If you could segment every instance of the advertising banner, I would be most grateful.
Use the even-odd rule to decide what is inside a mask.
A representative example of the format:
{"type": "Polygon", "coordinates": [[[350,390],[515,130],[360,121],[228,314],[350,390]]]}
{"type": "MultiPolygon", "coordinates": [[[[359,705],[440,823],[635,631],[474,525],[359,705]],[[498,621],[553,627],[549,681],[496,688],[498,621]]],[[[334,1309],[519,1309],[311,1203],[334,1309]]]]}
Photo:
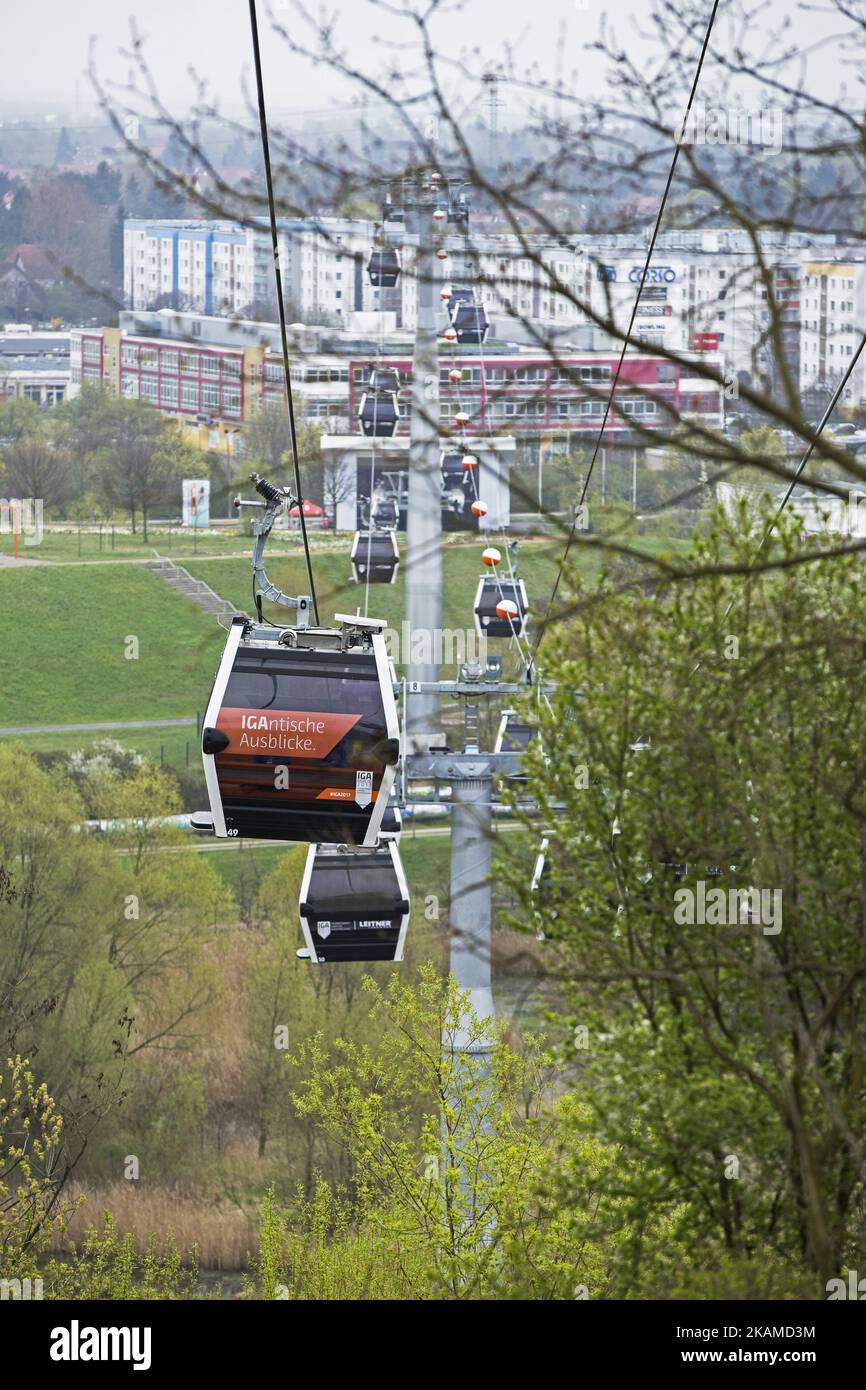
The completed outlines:
{"type": "Polygon", "coordinates": [[[205,527],[210,524],[210,481],[206,479],[184,479],[182,485],[182,521],[184,526],[205,527]]]}

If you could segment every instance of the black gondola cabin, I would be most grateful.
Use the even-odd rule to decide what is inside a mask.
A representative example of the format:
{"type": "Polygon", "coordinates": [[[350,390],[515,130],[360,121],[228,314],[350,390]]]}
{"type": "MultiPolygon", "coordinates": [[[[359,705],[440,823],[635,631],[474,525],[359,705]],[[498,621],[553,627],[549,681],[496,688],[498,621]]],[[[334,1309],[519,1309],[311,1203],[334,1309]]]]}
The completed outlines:
{"type": "Polygon", "coordinates": [[[528,607],[528,601],[523,580],[500,579],[496,576],[483,576],[479,578],[474,605],[476,628],[479,635],[494,638],[521,637],[525,630],[528,607]],[[501,617],[496,610],[503,601],[516,605],[517,615],[501,617]]]}
{"type": "Polygon", "coordinates": [[[376,437],[389,438],[394,436],[399,418],[399,410],[396,392],[385,392],[365,391],[361,398],[358,414],[362,432],[366,437],[376,437]]]}
{"type": "Polygon", "coordinates": [[[396,286],[401,269],[399,254],[395,247],[375,248],[371,254],[367,268],[370,281],[373,286],[379,288],[392,288],[396,286]]]}
{"type": "Polygon", "coordinates": [[[300,894],[299,911],[306,948],[303,954],[314,963],[361,961],[402,961],[411,904],[397,844],[391,839],[376,849],[349,853],[334,845],[310,845],[300,894]]]}
{"type": "Polygon", "coordinates": [[[457,336],[457,342],[461,344],[481,344],[485,341],[489,327],[489,322],[484,308],[481,304],[459,301],[454,306],[451,316],[451,324],[457,336]]]}
{"type": "Polygon", "coordinates": [[[351,552],[352,576],[356,583],[374,583],[395,584],[399,562],[399,552],[393,530],[360,530],[355,533],[351,552]]]}

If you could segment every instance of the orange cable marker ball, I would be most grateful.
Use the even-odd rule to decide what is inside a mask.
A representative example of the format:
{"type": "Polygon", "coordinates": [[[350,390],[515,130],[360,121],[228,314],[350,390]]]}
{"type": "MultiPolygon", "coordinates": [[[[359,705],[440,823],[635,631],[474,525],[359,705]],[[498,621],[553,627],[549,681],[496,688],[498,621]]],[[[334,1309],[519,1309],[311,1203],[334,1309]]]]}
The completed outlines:
{"type": "Polygon", "coordinates": [[[491,567],[497,566],[501,561],[501,554],[499,550],[494,547],[489,547],[482,553],[482,560],[485,565],[491,567]]]}
{"type": "Polygon", "coordinates": [[[471,511],[473,515],[480,517],[487,515],[488,509],[487,504],[480,500],[476,500],[471,505],[471,511]]]}
{"type": "Polygon", "coordinates": [[[478,460],[475,455],[467,453],[463,456],[462,463],[464,470],[470,470],[478,467],[478,460]]]}
{"type": "Polygon", "coordinates": [[[497,603],[496,610],[497,616],[504,620],[514,620],[518,618],[519,612],[517,604],[508,599],[502,599],[497,603]]]}

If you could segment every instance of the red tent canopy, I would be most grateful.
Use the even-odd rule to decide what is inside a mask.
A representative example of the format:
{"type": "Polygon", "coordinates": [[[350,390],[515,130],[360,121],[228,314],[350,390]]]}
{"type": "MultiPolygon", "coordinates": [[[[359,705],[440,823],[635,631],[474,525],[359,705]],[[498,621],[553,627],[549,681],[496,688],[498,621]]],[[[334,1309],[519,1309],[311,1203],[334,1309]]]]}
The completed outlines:
{"type": "MultiPolygon", "coordinates": [[[[302,504],[303,513],[305,517],[320,516],[324,516],[324,509],[311,501],[305,499],[302,504]]],[[[298,508],[296,503],[290,510],[290,515],[294,516],[298,516],[298,508]]]]}

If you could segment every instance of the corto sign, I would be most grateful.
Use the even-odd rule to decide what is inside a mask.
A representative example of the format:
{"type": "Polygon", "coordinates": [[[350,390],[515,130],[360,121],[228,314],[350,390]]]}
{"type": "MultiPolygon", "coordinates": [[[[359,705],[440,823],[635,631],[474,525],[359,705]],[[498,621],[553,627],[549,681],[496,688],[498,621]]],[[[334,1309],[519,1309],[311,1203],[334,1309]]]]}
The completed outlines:
{"type": "Polygon", "coordinates": [[[668,266],[644,268],[640,266],[634,266],[629,273],[629,282],[634,283],[642,283],[653,284],[670,283],[676,280],[676,273],[674,269],[668,266]]]}

